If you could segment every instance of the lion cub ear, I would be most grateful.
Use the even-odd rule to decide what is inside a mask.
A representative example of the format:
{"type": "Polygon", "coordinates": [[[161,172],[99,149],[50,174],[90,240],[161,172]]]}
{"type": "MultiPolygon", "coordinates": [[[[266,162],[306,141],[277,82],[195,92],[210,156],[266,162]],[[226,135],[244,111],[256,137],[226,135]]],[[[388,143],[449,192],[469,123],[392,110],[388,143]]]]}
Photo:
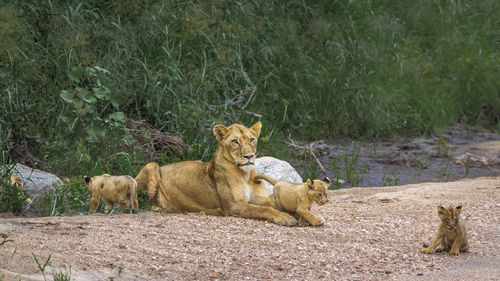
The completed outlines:
{"type": "Polygon", "coordinates": [[[213,130],[214,135],[215,135],[218,142],[222,142],[229,132],[228,128],[223,125],[216,125],[213,130]]]}
{"type": "Polygon", "coordinates": [[[460,205],[459,205],[455,207],[455,209],[458,215],[459,214],[460,214],[462,210],[462,206],[460,205]]]}
{"type": "Polygon", "coordinates": [[[440,215],[445,213],[446,212],[445,208],[440,205],[437,207],[438,211],[438,215],[439,213],[440,215]]]}
{"type": "Polygon", "coordinates": [[[314,189],[313,183],[314,184],[312,180],[308,179],[307,179],[305,183],[309,188],[310,189],[314,189]]]}
{"type": "Polygon", "coordinates": [[[327,177],[326,177],[322,180],[328,184],[331,184],[331,180],[327,177]]]}
{"type": "Polygon", "coordinates": [[[84,180],[85,184],[87,184],[88,185],[91,179],[90,177],[86,175],[85,177],[84,175],[84,180]]]}
{"type": "Polygon", "coordinates": [[[259,121],[257,122],[249,128],[255,136],[256,137],[258,138],[260,136],[261,128],[262,130],[262,125],[261,121],[259,121]]]}

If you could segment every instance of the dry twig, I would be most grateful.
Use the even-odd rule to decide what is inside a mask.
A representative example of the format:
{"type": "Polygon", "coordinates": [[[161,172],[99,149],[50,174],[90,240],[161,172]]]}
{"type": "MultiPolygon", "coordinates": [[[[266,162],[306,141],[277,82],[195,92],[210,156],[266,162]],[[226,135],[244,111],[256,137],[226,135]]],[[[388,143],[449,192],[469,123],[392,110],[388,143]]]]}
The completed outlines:
{"type": "Polygon", "coordinates": [[[292,142],[281,141],[286,144],[287,144],[296,148],[305,149],[303,150],[309,151],[309,152],[313,157],[316,161],[321,170],[324,172],[326,171],[325,169],[317,157],[314,153],[311,148],[311,145],[308,146],[310,147],[301,146],[296,144],[292,142]]]}
{"type": "Polygon", "coordinates": [[[225,108],[237,105],[242,110],[247,114],[251,116],[258,117],[260,118],[263,117],[262,115],[257,113],[245,110],[245,109],[248,105],[252,99],[256,92],[256,88],[255,86],[253,87],[245,87],[245,89],[240,90],[240,93],[235,96],[231,99],[227,101],[223,104],[217,105],[209,105],[209,109],[211,110],[215,110],[221,108],[225,108]],[[249,97],[246,102],[243,106],[238,105],[241,104],[250,91],[251,90],[250,96],[249,97]]]}

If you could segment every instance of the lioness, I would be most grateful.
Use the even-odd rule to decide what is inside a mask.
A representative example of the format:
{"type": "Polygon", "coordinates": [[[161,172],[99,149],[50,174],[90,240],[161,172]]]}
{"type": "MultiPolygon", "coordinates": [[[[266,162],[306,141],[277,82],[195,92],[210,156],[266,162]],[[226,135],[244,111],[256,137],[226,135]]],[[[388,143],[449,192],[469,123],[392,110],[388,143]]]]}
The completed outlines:
{"type": "Polygon", "coordinates": [[[464,226],[459,217],[462,210],[462,206],[443,208],[442,206],[438,206],[438,214],[441,219],[441,223],[436,236],[427,248],[421,249],[421,252],[426,254],[431,253],[435,250],[436,252],[449,251],[449,255],[458,255],[460,250],[463,252],[468,250],[468,240],[465,226],[464,226]]]}
{"type": "Polygon", "coordinates": [[[266,175],[261,174],[255,176],[254,180],[256,183],[260,183],[260,179],[263,179],[274,185],[273,191],[275,200],[276,208],[279,210],[283,210],[298,215],[298,226],[305,226],[309,224],[313,226],[319,226],[324,224],[324,219],[316,216],[309,211],[314,201],[319,205],[322,205],[328,202],[326,191],[331,183],[330,179],[326,178],[323,180],[313,180],[307,179],[305,183],[301,184],[295,184],[284,181],[278,181],[278,180],[266,175]]]}
{"type": "Polygon", "coordinates": [[[133,213],[136,213],[136,209],[138,208],[137,193],[137,184],[134,178],[127,176],[112,176],[108,174],[103,174],[103,175],[91,177],[85,175],[84,180],[85,184],[90,192],[91,198],[89,205],[89,211],[95,211],[99,202],[100,198],[104,199],[106,201],[105,212],[109,214],[115,203],[120,203],[124,212],[131,207],[133,213]],[[131,206],[127,203],[128,198],[131,206]]]}
{"type": "Polygon", "coordinates": [[[295,225],[297,221],[293,216],[275,209],[273,198],[263,183],[259,184],[254,183],[254,178],[257,173],[254,164],[256,156],[257,141],[262,126],[260,121],[249,128],[239,124],[234,124],[228,127],[218,125],[214,127],[213,132],[218,142],[218,146],[210,162],[206,163],[199,161],[185,161],[159,167],[157,163],[149,163],[140,171],[136,178],[139,188],[148,190],[148,196],[152,196],[153,210],[179,213],[186,212],[202,212],[213,215],[236,216],[246,218],[263,219],[277,224],[291,226],[295,225]]]}

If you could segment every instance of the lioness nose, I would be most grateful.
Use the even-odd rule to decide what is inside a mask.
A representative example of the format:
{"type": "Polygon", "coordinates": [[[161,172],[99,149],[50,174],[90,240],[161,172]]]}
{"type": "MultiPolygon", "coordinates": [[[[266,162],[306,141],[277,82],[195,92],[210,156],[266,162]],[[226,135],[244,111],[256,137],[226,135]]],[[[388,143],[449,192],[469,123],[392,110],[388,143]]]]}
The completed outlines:
{"type": "Polygon", "coordinates": [[[251,159],[254,155],[253,152],[252,154],[244,155],[243,157],[247,159],[251,159]]]}

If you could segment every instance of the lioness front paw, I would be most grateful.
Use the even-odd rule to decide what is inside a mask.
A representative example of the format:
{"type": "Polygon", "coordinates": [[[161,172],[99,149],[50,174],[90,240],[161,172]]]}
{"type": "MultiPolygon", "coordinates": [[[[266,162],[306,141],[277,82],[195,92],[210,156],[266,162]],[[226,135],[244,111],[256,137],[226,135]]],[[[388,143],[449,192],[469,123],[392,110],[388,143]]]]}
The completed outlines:
{"type": "Polygon", "coordinates": [[[424,248],[420,250],[420,252],[425,254],[429,254],[433,251],[427,248],[424,248]]]}
{"type": "Polygon", "coordinates": [[[314,220],[311,223],[312,226],[320,226],[324,225],[325,221],[324,218],[318,218],[314,220]]]}
{"type": "Polygon", "coordinates": [[[452,255],[459,255],[459,253],[458,249],[456,250],[450,250],[449,254],[452,255]]]}
{"type": "Polygon", "coordinates": [[[286,214],[283,215],[275,218],[274,219],[274,223],[285,226],[294,226],[298,223],[297,222],[296,218],[290,215],[286,214]]]}

